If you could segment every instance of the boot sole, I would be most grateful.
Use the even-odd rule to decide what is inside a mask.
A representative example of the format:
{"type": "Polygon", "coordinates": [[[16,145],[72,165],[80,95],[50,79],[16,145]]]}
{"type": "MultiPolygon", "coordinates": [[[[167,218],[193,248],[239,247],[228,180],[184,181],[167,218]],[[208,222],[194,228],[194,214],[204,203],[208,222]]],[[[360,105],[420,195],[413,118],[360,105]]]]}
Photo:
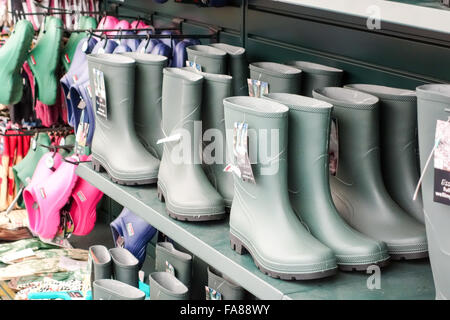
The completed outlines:
{"type": "Polygon", "coordinates": [[[381,261],[368,264],[354,265],[339,265],[338,263],[338,267],[341,271],[348,272],[357,271],[361,271],[365,272],[369,266],[376,265],[381,268],[383,268],[389,265],[391,260],[390,256],[386,259],[381,261]]]}
{"type": "Polygon", "coordinates": [[[240,240],[230,232],[230,238],[231,248],[239,254],[242,255],[246,253],[249,253],[253,260],[257,268],[263,273],[273,278],[284,280],[310,280],[323,278],[331,276],[337,274],[337,268],[327,270],[318,272],[306,273],[298,274],[282,273],[266,269],[261,265],[258,262],[252,255],[250,250],[245,246],[241,240],[240,240]]]}
{"type": "Polygon", "coordinates": [[[428,251],[424,251],[426,252],[411,253],[395,254],[390,253],[391,259],[396,261],[407,260],[411,260],[427,258],[429,257],[428,251]]]}
{"type": "MultiPolygon", "coordinates": [[[[227,215],[226,212],[217,214],[194,214],[191,216],[177,214],[167,209],[167,204],[166,206],[166,211],[169,216],[174,219],[181,221],[209,221],[220,220],[224,219],[227,215]]],[[[158,184],[157,191],[157,196],[160,202],[165,202],[165,196],[158,184]]]]}
{"type": "Polygon", "coordinates": [[[126,181],[114,178],[108,171],[98,160],[94,160],[94,158],[92,158],[92,163],[94,171],[99,172],[106,172],[106,173],[114,183],[121,185],[131,186],[138,185],[142,185],[153,184],[157,183],[158,178],[151,178],[147,179],[130,181],[126,181]]]}

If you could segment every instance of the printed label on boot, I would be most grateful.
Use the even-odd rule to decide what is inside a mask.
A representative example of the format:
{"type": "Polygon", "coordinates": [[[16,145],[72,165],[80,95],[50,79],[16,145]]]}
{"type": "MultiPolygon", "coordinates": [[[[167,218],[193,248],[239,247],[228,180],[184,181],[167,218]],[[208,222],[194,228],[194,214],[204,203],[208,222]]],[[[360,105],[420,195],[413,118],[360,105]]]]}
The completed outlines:
{"type": "Polygon", "coordinates": [[[222,300],[222,297],[221,293],[213,289],[208,287],[209,286],[205,286],[206,300],[222,300]]]}
{"type": "Polygon", "coordinates": [[[167,261],[165,263],[166,266],[166,270],[165,271],[173,275],[174,277],[175,275],[175,270],[173,266],[167,261]]]}
{"type": "Polygon", "coordinates": [[[450,123],[447,121],[438,120],[436,126],[435,140],[437,145],[434,154],[434,201],[444,204],[450,205],[450,123]]]}
{"type": "Polygon", "coordinates": [[[269,83],[258,80],[250,79],[251,78],[247,79],[248,85],[249,96],[252,97],[256,97],[261,98],[264,94],[268,94],[269,92],[269,83]]]}
{"type": "Polygon", "coordinates": [[[248,182],[255,183],[255,180],[248,154],[248,123],[234,122],[233,147],[233,151],[235,162],[241,173],[241,179],[248,182]]]}
{"type": "Polygon", "coordinates": [[[329,141],[329,173],[334,176],[337,174],[339,158],[339,145],[338,126],[337,119],[333,118],[331,120],[330,136],[329,141]]]}
{"type": "Polygon", "coordinates": [[[186,62],[186,67],[190,67],[196,70],[197,71],[201,72],[202,71],[202,67],[201,65],[196,63],[197,62],[193,62],[188,60],[186,62]]]}
{"type": "Polygon", "coordinates": [[[129,236],[131,237],[135,235],[133,226],[131,222],[126,225],[127,231],[129,236]]]}
{"type": "Polygon", "coordinates": [[[99,70],[94,68],[93,70],[94,78],[94,86],[95,100],[96,114],[105,119],[107,119],[107,109],[106,90],[105,85],[104,76],[103,72],[99,70]]]}

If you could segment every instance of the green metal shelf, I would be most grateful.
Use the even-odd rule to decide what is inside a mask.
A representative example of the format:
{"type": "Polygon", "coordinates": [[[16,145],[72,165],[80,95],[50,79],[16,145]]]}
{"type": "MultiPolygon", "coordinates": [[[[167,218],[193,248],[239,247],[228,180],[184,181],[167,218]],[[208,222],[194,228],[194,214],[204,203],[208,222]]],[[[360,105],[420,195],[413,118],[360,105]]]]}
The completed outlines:
{"type": "Polygon", "coordinates": [[[229,242],[229,227],[228,220],[222,221],[197,223],[177,221],[169,217],[165,210],[165,204],[158,201],[156,186],[123,186],[113,183],[105,173],[98,173],[93,170],[91,163],[79,164],[76,172],[81,177],[102,191],[108,196],[129,209],[208,264],[224,273],[259,299],[430,299],[434,299],[434,289],[431,271],[428,261],[400,262],[393,263],[381,272],[381,289],[369,290],[366,285],[369,275],[364,273],[346,273],[340,272],[332,278],[309,281],[284,281],[271,278],[263,274],[257,269],[249,255],[240,256],[231,249],[229,242]]]}

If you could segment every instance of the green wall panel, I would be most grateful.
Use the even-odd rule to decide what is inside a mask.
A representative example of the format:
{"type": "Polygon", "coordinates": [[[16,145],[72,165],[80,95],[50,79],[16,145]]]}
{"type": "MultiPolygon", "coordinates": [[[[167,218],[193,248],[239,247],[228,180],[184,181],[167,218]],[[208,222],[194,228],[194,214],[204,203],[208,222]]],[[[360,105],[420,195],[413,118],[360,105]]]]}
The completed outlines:
{"type": "Polygon", "coordinates": [[[246,24],[248,37],[261,37],[290,45],[294,45],[332,55],[344,59],[351,59],[390,69],[394,72],[415,74],[418,78],[427,78],[431,81],[450,81],[450,46],[440,46],[376,33],[369,30],[364,31],[340,26],[286,16],[262,11],[248,10],[246,24]]]}
{"type": "Polygon", "coordinates": [[[294,46],[288,46],[284,44],[270,41],[249,38],[247,42],[248,57],[250,62],[263,61],[272,61],[282,63],[292,60],[304,60],[327,65],[339,68],[345,71],[344,84],[353,83],[368,83],[407,88],[414,89],[419,85],[426,83],[426,79],[420,79],[413,75],[402,74],[389,70],[383,70],[378,66],[360,62],[342,59],[338,59],[334,56],[329,56],[323,53],[294,46]]]}

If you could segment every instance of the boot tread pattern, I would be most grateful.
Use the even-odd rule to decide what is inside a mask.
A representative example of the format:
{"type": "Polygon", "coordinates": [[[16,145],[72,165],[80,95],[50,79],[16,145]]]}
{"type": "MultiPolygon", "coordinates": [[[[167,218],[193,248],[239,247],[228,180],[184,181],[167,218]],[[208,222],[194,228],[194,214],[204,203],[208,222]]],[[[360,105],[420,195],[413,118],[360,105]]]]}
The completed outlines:
{"type": "MultiPolygon", "coordinates": [[[[252,258],[256,266],[261,272],[270,277],[283,280],[309,280],[322,278],[330,276],[336,274],[337,268],[332,269],[321,272],[316,272],[301,274],[292,274],[280,273],[268,270],[259,264],[257,260],[252,256],[252,258]]],[[[242,255],[246,253],[252,254],[250,252],[240,240],[232,234],[230,232],[230,238],[231,248],[239,254],[242,255]]]]}

